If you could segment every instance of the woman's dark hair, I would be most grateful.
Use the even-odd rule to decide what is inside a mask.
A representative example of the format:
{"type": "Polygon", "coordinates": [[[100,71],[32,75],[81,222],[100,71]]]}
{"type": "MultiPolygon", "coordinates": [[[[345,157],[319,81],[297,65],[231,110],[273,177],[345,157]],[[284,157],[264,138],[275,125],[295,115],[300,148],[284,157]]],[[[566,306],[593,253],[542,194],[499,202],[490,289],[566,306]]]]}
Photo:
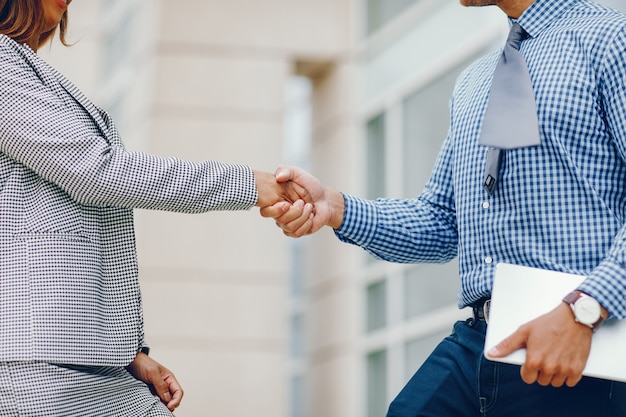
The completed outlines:
{"type": "MultiPolygon", "coordinates": [[[[39,42],[38,46],[44,44],[52,38],[57,28],[47,31],[43,30],[46,25],[43,8],[41,5],[41,0],[0,0],[0,33],[4,34],[19,43],[24,43],[28,41],[37,34],[40,34],[39,42]]],[[[65,12],[59,25],[59,36],[62,43],[67,46],[66,38],[67,24],[67,12],[65,12]]],[[[71,1],[72,0],[68,0],[68,5],[71,1]]]]}

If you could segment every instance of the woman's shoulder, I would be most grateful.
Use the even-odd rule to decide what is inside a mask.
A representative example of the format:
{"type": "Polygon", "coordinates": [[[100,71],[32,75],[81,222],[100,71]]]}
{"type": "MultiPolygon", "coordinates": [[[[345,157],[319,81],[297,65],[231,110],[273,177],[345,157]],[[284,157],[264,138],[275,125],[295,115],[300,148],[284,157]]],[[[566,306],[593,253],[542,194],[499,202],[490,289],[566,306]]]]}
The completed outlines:
{"type": "Polygon", "coordinates": [[[0,34],[0,94],[5,95],[9,92],[35,88],[39,89],[44,82],[44,80],[49,78],[46,68],[42,61],[28,46],[20,44],[5,35],[0,34]]]}
{"type": "Polygon", "coordinates": [[[19,52],[22,50],[31,49],[26,45],[20,44],[8,36],[4,34],[0,33],[0,49],[3,50],[19,52]]]}
{"type": "Polygon", "coordinates": [[[14,40],[4,34],[0,34],[0,63],[5,65],[10,64],[23,63],[29,61],[28,55],[35,55],[33,51],[26,45],[19,44],[14,40]]]}

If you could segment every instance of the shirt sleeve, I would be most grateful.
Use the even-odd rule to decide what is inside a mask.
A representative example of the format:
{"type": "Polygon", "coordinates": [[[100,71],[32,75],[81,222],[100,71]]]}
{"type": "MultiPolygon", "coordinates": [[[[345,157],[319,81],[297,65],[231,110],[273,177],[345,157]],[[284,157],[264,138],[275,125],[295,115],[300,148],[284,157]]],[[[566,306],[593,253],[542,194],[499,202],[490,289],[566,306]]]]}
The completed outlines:
{"type": "Polygon", "coordinates": [[[458,253],[458,238],[451,165],[451,143],[447,138],[439,155],[433,172],[422,194],[414,199],[388,199],[366,200],[344,194],[345,206],[344,217],[341,227],[334,232],[341,241],[360,246],[379,259],[400,263],[442,263],[452,260],[458,253]]]}
{"type": "MultiPolygon", "coordinates": [[[[621,157],[626,161],[626,28],[623,28],[617,35],[605,61],[604,71],[601,86],[602,97],[608,130],[621,157]]],[[[621,319],[626,318],[626,226],[622,226],[607,256],[592,272],[579,288],[597,299],[609,312],[612,316],[621,319]]],[[[622,181],[626,187],[626,182],[622,181]]]]}

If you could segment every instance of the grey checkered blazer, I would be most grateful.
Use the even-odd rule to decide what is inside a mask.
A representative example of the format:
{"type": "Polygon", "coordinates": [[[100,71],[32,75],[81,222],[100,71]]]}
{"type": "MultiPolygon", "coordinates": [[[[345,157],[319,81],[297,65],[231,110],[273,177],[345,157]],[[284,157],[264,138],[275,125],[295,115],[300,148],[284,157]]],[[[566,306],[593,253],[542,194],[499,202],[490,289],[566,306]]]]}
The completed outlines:
{"type": "Polygon", "coordinates": [[[253,173],[249,167],[207,161],[198,163],[126,151],[110,118],[83,96],[74,86],[27,47],[0,34],[0,361],[36,360],[49,362],[89,365],[124,366],[132,360],[143,342],[143,325],[132,215],[132,208],[154,209],[193,213],[215,210],[248,209],[256,203],[257,195],[253,173]]]}

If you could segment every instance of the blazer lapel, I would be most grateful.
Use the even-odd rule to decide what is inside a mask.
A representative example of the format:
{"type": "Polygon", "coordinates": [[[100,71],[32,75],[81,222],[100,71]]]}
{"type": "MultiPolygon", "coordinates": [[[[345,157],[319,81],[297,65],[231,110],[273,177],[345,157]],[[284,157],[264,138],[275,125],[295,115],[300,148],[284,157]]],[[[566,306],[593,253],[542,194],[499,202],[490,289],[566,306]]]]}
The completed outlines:
{"type": "Polygon", "coordinates": [[[109,123],[106,122],[98,108],[71,82],[56,70],[51,67],[49,67],[58,82],[77,103],[86,110],[96,123],[104,136],[108,136],[109,132],[109,123]]]}
{"type": "Polygon", "coordinates": [[[114,126],[106,113],[100,110],[71,82],[63,75],[40,58],[36,53],[26,46],[21,46],[14,42],[13,43],[20,48],[20,52],[26,59],[30,65],[36,72],[44,83],[57,92],[60,97],[64,98],[68,95],[86,111],[94,121],[104,137],[111,142],[119,142],[119,136],[114,126]]]}

